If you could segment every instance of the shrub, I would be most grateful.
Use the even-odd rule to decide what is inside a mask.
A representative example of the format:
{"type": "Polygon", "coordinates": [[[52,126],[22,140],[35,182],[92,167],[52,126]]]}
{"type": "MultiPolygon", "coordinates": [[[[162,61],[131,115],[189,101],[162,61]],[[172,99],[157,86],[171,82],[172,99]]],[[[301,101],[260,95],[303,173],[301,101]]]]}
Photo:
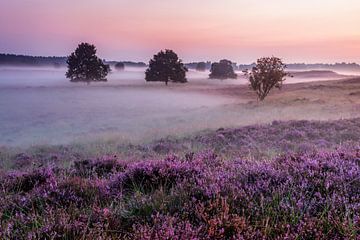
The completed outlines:
{"type": "Polygon", "coordinates": [[[6,189],[11,192],[28,192],[32,190],[32,189],[45,183],[52,177],[53,177],[53,173],[51,169],[39,169],[41,170],[36,170],[32,172],[19,173],[15,173],[8,175],[5,180],[4,178],[6,189]]]}
{"type": "Polygon", "coordinates": [[[182,180],[187,179],[193,176],[198,170],[195,166],[186,162],[182,162],[176,161],[173,162],[169,161],[150,161],[146,162],[137,163],[128,166],[126,170],[122,173],[113,181],[111,189],[114,191],[118,191],[120,190],[126,193],[131,193],[135,191],[140,191],[146,193],[151,192],[161,187],[165,189],[169,189],[177,183],[182,180]]]}
{"type": "Polygon", "coordinates": [[[211,72],[209,76],[212,79],[224,79],[233,78],[233,79],[237,78],[237,74],[235,73],[233,69],[232,62],[224,59],[219,62],[212,63],[210,71],[211,72]]]}
{"type": "MultiPolygon", "coordinates": [[[[44,180],[42,177],[24,177],[20,179],[41,179],[41,181],[24,180],[14,181],[30,183],[15,192],[1,184],[0,201],[0,239],[45,239],[50,238],[89,239],[93,238],[106,239],[301,239],[357,239],[360,227],[360,150],[344,147],[333,151],[310,153],[286,154],[270,161],[262,161],[237,159],[224,161],[211,152],[191,153],[182,158],[170,155],[164,160],[141,161],[127,164],[125,169],[109,178],[99,178],[85,174],[74,177],[67,175],[68,171],[59,171],[44,180]]],[[[105,172],[117,165],[112,163],[110,168],[105,167],[105,172]]],[[[28,174],[34,176],[38,174],[28,174]]]]}
{"type": "Polygon", "coordinates": [[[100,178],[106,177],[112,174],[124,171],[126,167],[126,163],[122,162],[119,161],[116,157],[117,156],[104,156],[95,160],[88,160],[78,161],[74,162],[74,173],[75,175],[79,175],[85,177],[102,177],[100,178]]]}
{"type": "Polygon", "coordinates": [[[257,60],[257,63],[255,67],[253,67],[251,71],[245,70],[244,73],[248,78],[250,83],[250,87],[256,92],[260,101],[263,101],[273,87],[281,89],[282,86],[288,73],[285,72],[286,66],[281,60],[280,58],[274,57],[265,57],[257,60]]]}
{"type": "Polygon", "coordinates": [[[196,69],[198,71],[205,71],[206,69],[206,63],[204,62],[199,62],[198,64],[197,62],[196,69]]]}

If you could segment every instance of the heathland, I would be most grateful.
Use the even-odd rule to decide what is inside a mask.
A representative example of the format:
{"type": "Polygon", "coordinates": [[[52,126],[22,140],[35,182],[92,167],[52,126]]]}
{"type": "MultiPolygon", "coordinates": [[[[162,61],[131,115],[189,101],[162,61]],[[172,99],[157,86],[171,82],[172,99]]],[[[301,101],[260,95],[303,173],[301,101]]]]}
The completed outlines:
{"type": "MultiPolygon", "coordinates": [[[[142,74],[139,70],[115,73],[109,78],[109,82],[74,86],[60,81],[60,69],[48,71],[45,77],[34,76],[25,81],[23,76],[0,82],[0,109],[2,113],[0,120],[1,145],[0,152],[0,205],[1,225],[0,238],[5,239],[241,239],[357,239],[360,229],[360,155],[359,151],[360,129],[360,79],[355,76],[347,76],[328,71],[297,71],[281,91],[273,90],[265,101],[259,103],[243,78],[232,80],[208,80],[203,73],[192,72],[188,84],[148,84],[143,82],[142,74]]],[[[4,70],[2,74],[14,75],[4,70]]]]}

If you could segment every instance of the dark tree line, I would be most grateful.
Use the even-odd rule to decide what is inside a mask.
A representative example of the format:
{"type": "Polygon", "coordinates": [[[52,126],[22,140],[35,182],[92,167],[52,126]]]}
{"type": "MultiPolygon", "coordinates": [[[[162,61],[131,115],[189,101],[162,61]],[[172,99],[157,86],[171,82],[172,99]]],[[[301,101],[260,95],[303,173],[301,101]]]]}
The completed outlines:
{"type": "Polygon", "coordinates": [[[31,66],[65,66],[67,58],[65,57],[52,57],[32,56],[21,55],[9,54],[0,54],[0,65],[31,66]]]}
{"type": "Polygon", "coordinates": [[[211,67],[211,61],[205,61],[207,62],[201,61],[203,62],[197,62],[185,63],[185,66],[189,69],[193,69],[199,71],[203,71],[203,67],[205,63],[205,70],[209,70],[211,67]]]}
{"type": "Polygon", "coordinates": [[[146,67],[147,65],[146,63],[142,62],[125,61],[106,61],[106,65],[107,64],[114,66],[118,63],[123,63],[125,67],[146,67]]]}
{"type": "Polygon", "coordinates": [[[114,67],[115,69],[119,71],[123,71],[125,68],[125,64],[123,62],[119,62],[115,64],[114,67]]]}
{"type": "MultiPolygon", "coordinates": [[[[65,76],[74,82],[80,81],[89,83],[93,81],[107,81],[106,77],[110,71],[110,66],[96,55],[97,51],[94,45],[87,43],[81,43],[67,59],[68,70],[65,76]]],[[[265,57],[257,60],[257,62],[251,65],[251,70],[245,69],[244,74],[248,77],[250,86],[257,94],[260,101],[264,100],[272,88],[281,88],[285,79],[285,77],[289,75],[285,70],[287,66],[282,62],[280,58],[272,57],[265,57]]],[[[158,53],[150,60],[148,68],[145,73],[145,80],[149,82],[158,81],[167,83],[172,82],[187,83],[186,74],[188,69],[175,52],[167,49],[158,53]]],[[[0,54],[0,64],[4,64],[37,65],[42,64],[46,65],[50,63],[54,66],[59,66],[63,63],[65,59],[60,57],[35,57],[19,55],[5,54],[0,54]]],[[[210,78],[224,79],[231,78],[237,78],[237,75],[233,69],[237,69],[236,63],[224,59],[211,64],[209,79],[210,78]]],[[[191,64],[197,71],[205,71],[211,62],[199,62],[191,64]]],[[[118,70],[124,70],[126,62],[114,62],[114,67],[118,70]]],[[[335,64],[334,67],[355,67],[359,65],[355,64],[350,64],[342,63],[340,64],[335,64]]],[[[240,70],[247,65],[239,65],[240,70]]],[[[305,67],[301,64],[298,64],[299,67],[305,67]]]]}

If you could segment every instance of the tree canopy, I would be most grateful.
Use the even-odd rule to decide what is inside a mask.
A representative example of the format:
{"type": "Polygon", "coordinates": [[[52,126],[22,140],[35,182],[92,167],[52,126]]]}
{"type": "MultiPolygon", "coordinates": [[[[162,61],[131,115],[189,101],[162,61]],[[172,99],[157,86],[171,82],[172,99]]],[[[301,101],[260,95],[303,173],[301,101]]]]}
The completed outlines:
{"type": "Polygon", "coordinates": [[[218,62],[212,63],[210,71],[211,72],[209,76],[212,79],[220,79],[237,78],[237,74],[234,71],[231,61],[225,59],[218,62]]]}
{"type": "Polygon", "coordinates": [[[125,64],[122,62],[117,62],[114,67],[115,67],[115,69],[120,71],[125,69],[125,64]]]}
{"type": "Polygon", "coordinates": [[[247,70],[243,71],[248,78],[250,83],[250,87],[256,92],[260,101],[263,101],[273,87],[281,89],[283,83],[286,79],[285,77],[289,75],[285,70],[286,66],[280,58],[274,57],[265,57],[257,60],[256,66],[253,67],[251,71],[247,70]]]}
{"type": "Polygon", "coordinates": [[[163,82],[167,85],[169,81],[172,82],[176,82],[183,83],[187,82],[186,73],[188,70],[182,62],[174,51],[170,50],[164,50],[166,51],[161,51],[155,55],[154,55],[153,59],[150,60],[148,69],[146,70],[145,77],[145,81],[158,81],[163,82]]]}
{"type": "Polygon", "coordinates": [[[68,57],[67,62],[68,66],[68,70],[66,73],[66,77],[70,79],[70,81],[76,82],[81,81],[90,83],[92,81],[107,81],[106,76],[110,71],[110,67],[104,63],[101,59],[97,57],[96,52],[96,48],[94,45],[87,43],[81,43],[73,53],[68,57]]]}
{"type": "Polygon", "coordinates": [[[199,62],[198,64],[197,62],[196,69],[198,71],[205,71],[206,69],[206,63],[204,62],[199,62]]]}

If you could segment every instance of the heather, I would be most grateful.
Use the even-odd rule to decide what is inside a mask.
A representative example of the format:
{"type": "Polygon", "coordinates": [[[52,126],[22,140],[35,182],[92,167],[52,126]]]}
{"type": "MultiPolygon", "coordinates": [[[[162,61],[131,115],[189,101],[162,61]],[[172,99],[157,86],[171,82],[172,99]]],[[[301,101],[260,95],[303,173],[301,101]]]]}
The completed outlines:
{"type": "Polygon", "coordinates": [[[0,238],[5,239],[207,239],[356,239],[360,230],[360,151],[355,148],[346,147],[331,151],[322,151],[311,153],[298,153],[282,155],[271,161],[259,161],[237,158],[224,160],[212,151],[189,153],[184,156],[169,155],[162,159],[131,162],[121,160],[114,156],[106,156],[102,158],[79,162],[75,162],[73,168],[48,167],[34,171],[3,173],[1,177],[1,229],[0,238]]]}
{"type": "Polygon", "coordinates": [[[314,121],[292,121],[225,129],[210,130],[184,137],[170,137],[139,145],[106,142],[101,145],[79,145],[35,147],[22,152],[6,149],[1,149],[2,169],[0,173],[0,239],[357,239],[360,232],[360,152],[359,147],[360,119],[350,119],[324,122],[314,121]]]}
{"type": "MultiPolygon", "coordinates": [[[[169,154],[175,154],[183,156],[190,152],[198,152],[205,151],[210,149],[220,156],[225,159],[237,158],[261,160],[269,160],[286,153],[301,152],[312,152],[322,150],[331,150],[339,146],[357,146],[360,140],[360,118],[331,121],[274,121],[270,124],[248,126],[236,128],[220,128],[216,130],[208,130],[187,136],[167,137],[158,140],[136,144],[127,143],[117,140],[100,141],[86,144],[77,144],[53,146],[49,145],[37,146],[27,149],[21,149],[0,147],[0,169],[28,169],[46,166],[72,167],[75,162],[80,162],[95,158],[102,158],[107,155],[116,155],[117,158],[134,161],[149,159],[164,158],[169,154]]],[[[83,168],[90,167],[83,163],[83,168]]],[[[105,166],[108,161],[100,164],[105,166]]]]}

